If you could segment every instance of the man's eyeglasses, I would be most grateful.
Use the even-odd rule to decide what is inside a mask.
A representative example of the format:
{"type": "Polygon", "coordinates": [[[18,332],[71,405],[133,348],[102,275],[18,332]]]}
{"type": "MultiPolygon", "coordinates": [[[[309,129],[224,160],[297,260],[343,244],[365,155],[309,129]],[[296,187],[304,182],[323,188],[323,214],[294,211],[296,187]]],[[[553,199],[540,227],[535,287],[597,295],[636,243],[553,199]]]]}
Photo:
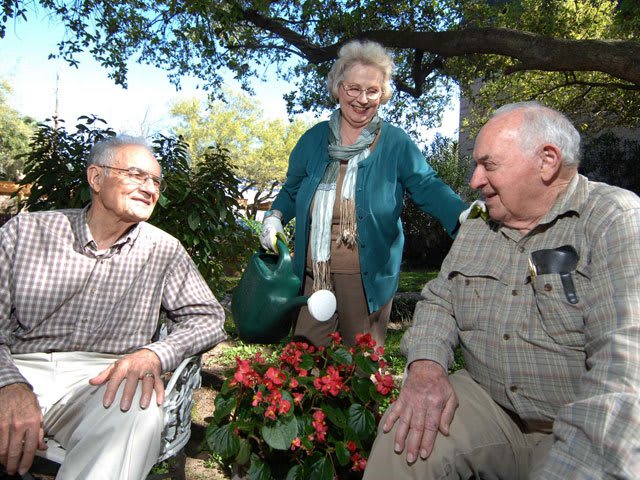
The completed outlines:
{"type": "Polygon", "coordinates": [[[364,92],[367,99],[374,101],[380,98],[382,94],[382,90],[375,88],[362,89],[357,85],[349,85],[341,84],[347,95],[352,98],[356,98],[360,96],[364,92]]]}
{"type": "Polygon", "coordinates": [[[123,172],[126,172],[129,182],[134,184],[141,185],[145,184],[150,178],[157,192],[164,192],[166,189],[166,183],[163,178],[155,176],[145,171],[135,167],[130,167],[126,169],[105,165],[96,165],[101,167],[123,172]]]}

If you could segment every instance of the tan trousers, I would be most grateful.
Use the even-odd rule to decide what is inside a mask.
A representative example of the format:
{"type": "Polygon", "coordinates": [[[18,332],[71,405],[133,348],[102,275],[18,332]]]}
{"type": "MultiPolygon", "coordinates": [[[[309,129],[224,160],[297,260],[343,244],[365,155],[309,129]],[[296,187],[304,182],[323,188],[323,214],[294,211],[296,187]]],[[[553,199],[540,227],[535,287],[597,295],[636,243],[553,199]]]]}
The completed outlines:
{"type": "MultiPolygon", "coordinates": [[[[364,480],[447,479],[464,479],[479,478],[485,480],[495,479],[514,480],[527,478],[533,469],[541,465],[553,442],[553,435],[542,433],[524,433],[518,426],[465,371],[459,371],[449,377],[460,403],[451,425],[449,436],[438,434],[433,451],[427,460],[419,459],[409,466],[406,461],[406,451],[399,455],[394,452],[395,425],[391,432],[385,434],[380,430],[371,451],[364,476],[364,480]]],[[[384,424],[385,416],[379,426],[384,424]]]]}
{"type": "MultiPolygon", "coordinates": [[[[302,307],[298,316],[294,330],[294,336],[304,338],[317,346],[326,346],[330,341],[329,334],[338,330],[347,345],[354,345],[356,333],[370,333],[378,345],[384,345],[392,304],[392,299],[379,310],[370,315],[369,313],[360,274],[343,274],[333,273],[331,276],[337,302],[336,312],[332,318],[325,322],[319,322],[310,315],[307,307],[302,307]]],[[[310,295],[312,291],[313,277],[307,272],[305,276],[304,287],[304,295],[310,295]]]]}
{"type": "Polygon", "coordinates": [[[103,407],[104,386],[96,387],[89,385],[88,381],[120,357],[120,356],[85,352],[15,354],[13,358],[21,373],[31,383],[44,415],[44,430],[46,435],[52,437],[66,449],[66,458],[57,475],[56,480],[143,480],[157,461],[163,424],[163,414],[153,398],[149,407],[143,410],[139,407],[140,387],[136,393],[131,409],[127,412],[122,412],[119,407],[123,384],[110,408],[103,407]]]}

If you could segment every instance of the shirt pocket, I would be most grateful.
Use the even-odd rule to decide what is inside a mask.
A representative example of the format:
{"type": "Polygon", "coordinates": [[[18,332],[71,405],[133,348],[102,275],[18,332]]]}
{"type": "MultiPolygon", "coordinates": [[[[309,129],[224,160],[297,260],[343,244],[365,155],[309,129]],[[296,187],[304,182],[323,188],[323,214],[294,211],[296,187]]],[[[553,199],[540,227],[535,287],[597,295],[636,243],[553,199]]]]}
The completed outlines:
{"type": "Polygon", "coordinates": [[[500,307],[499,302],[496,302],[496,295],[500,296],[507,287],[499,278],[499,272],[486,269],[482,272],[472,267],[467,267],[459,270],[452,270],[448,277],[451,283],[454,316],[461,331],[480,330],[487,330],[490,324],[498,318],[500,307]]]}
{"type": "Polygon", "coordinates": [[[584,298],[585,300],[591,282],[588,278],[577,271],[572,271],[571,276],[577,296],[578,302],[573,304],[568,301],[560,275],[556,273],[538,275],[533,282],[534,295],[537,309],[540,315],[540,322],[545,333],[557,344],[574,347],[582,347],[585,343],[584,329],[585,307],[584,298]]]}

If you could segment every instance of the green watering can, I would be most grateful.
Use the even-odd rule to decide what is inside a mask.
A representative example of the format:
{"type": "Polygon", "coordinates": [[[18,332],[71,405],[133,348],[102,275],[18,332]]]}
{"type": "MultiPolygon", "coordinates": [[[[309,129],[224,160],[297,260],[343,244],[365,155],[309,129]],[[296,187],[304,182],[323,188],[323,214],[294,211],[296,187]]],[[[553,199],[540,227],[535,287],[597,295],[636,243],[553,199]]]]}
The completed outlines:
{"type": "Polygon", "coordinates": [[[241,340],[246,343],[277,343],[289,334],[292,323],[292,312],[295,308],[307,304],[311,315],[319,321],[326,321],[334,314],[337,300],[331,291],[321,290],[308,297],[299,295],[301,288],[301,280],[294,274],[289,250],[285,241],[278,235],[276,243],[278,254],[257,252],[253,255],[232,297],[231,308],[234,322],[241,340]]]}

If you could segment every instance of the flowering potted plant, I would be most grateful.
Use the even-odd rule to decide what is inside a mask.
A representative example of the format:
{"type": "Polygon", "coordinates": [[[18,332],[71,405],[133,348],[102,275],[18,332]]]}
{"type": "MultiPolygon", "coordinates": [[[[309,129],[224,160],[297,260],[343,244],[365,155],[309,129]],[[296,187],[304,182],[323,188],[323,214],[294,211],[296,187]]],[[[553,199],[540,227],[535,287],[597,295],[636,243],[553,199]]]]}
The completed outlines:
{"type": "Polygon", "coordinates": [[[331,343],[327,348],[317,348],[302,342],[291,342],[277,351],[267,361],[260,352],[248,359],[236,358],[235,372],[225,382],[215,400],[215,414],[206,434],[209,447],[226,462],[233,465],[237,474],[250,480],[298,479],[331,480],[335,479],[360,478],[366,465],[368,453],[375,437],[381,409],[396,392],[393,377],[385,372],[386,364],[382,357],[385,349],[377,346],[370,334],[358,335],[354,347],[343,346],[339,333],[333,333],[331,343]]]}

